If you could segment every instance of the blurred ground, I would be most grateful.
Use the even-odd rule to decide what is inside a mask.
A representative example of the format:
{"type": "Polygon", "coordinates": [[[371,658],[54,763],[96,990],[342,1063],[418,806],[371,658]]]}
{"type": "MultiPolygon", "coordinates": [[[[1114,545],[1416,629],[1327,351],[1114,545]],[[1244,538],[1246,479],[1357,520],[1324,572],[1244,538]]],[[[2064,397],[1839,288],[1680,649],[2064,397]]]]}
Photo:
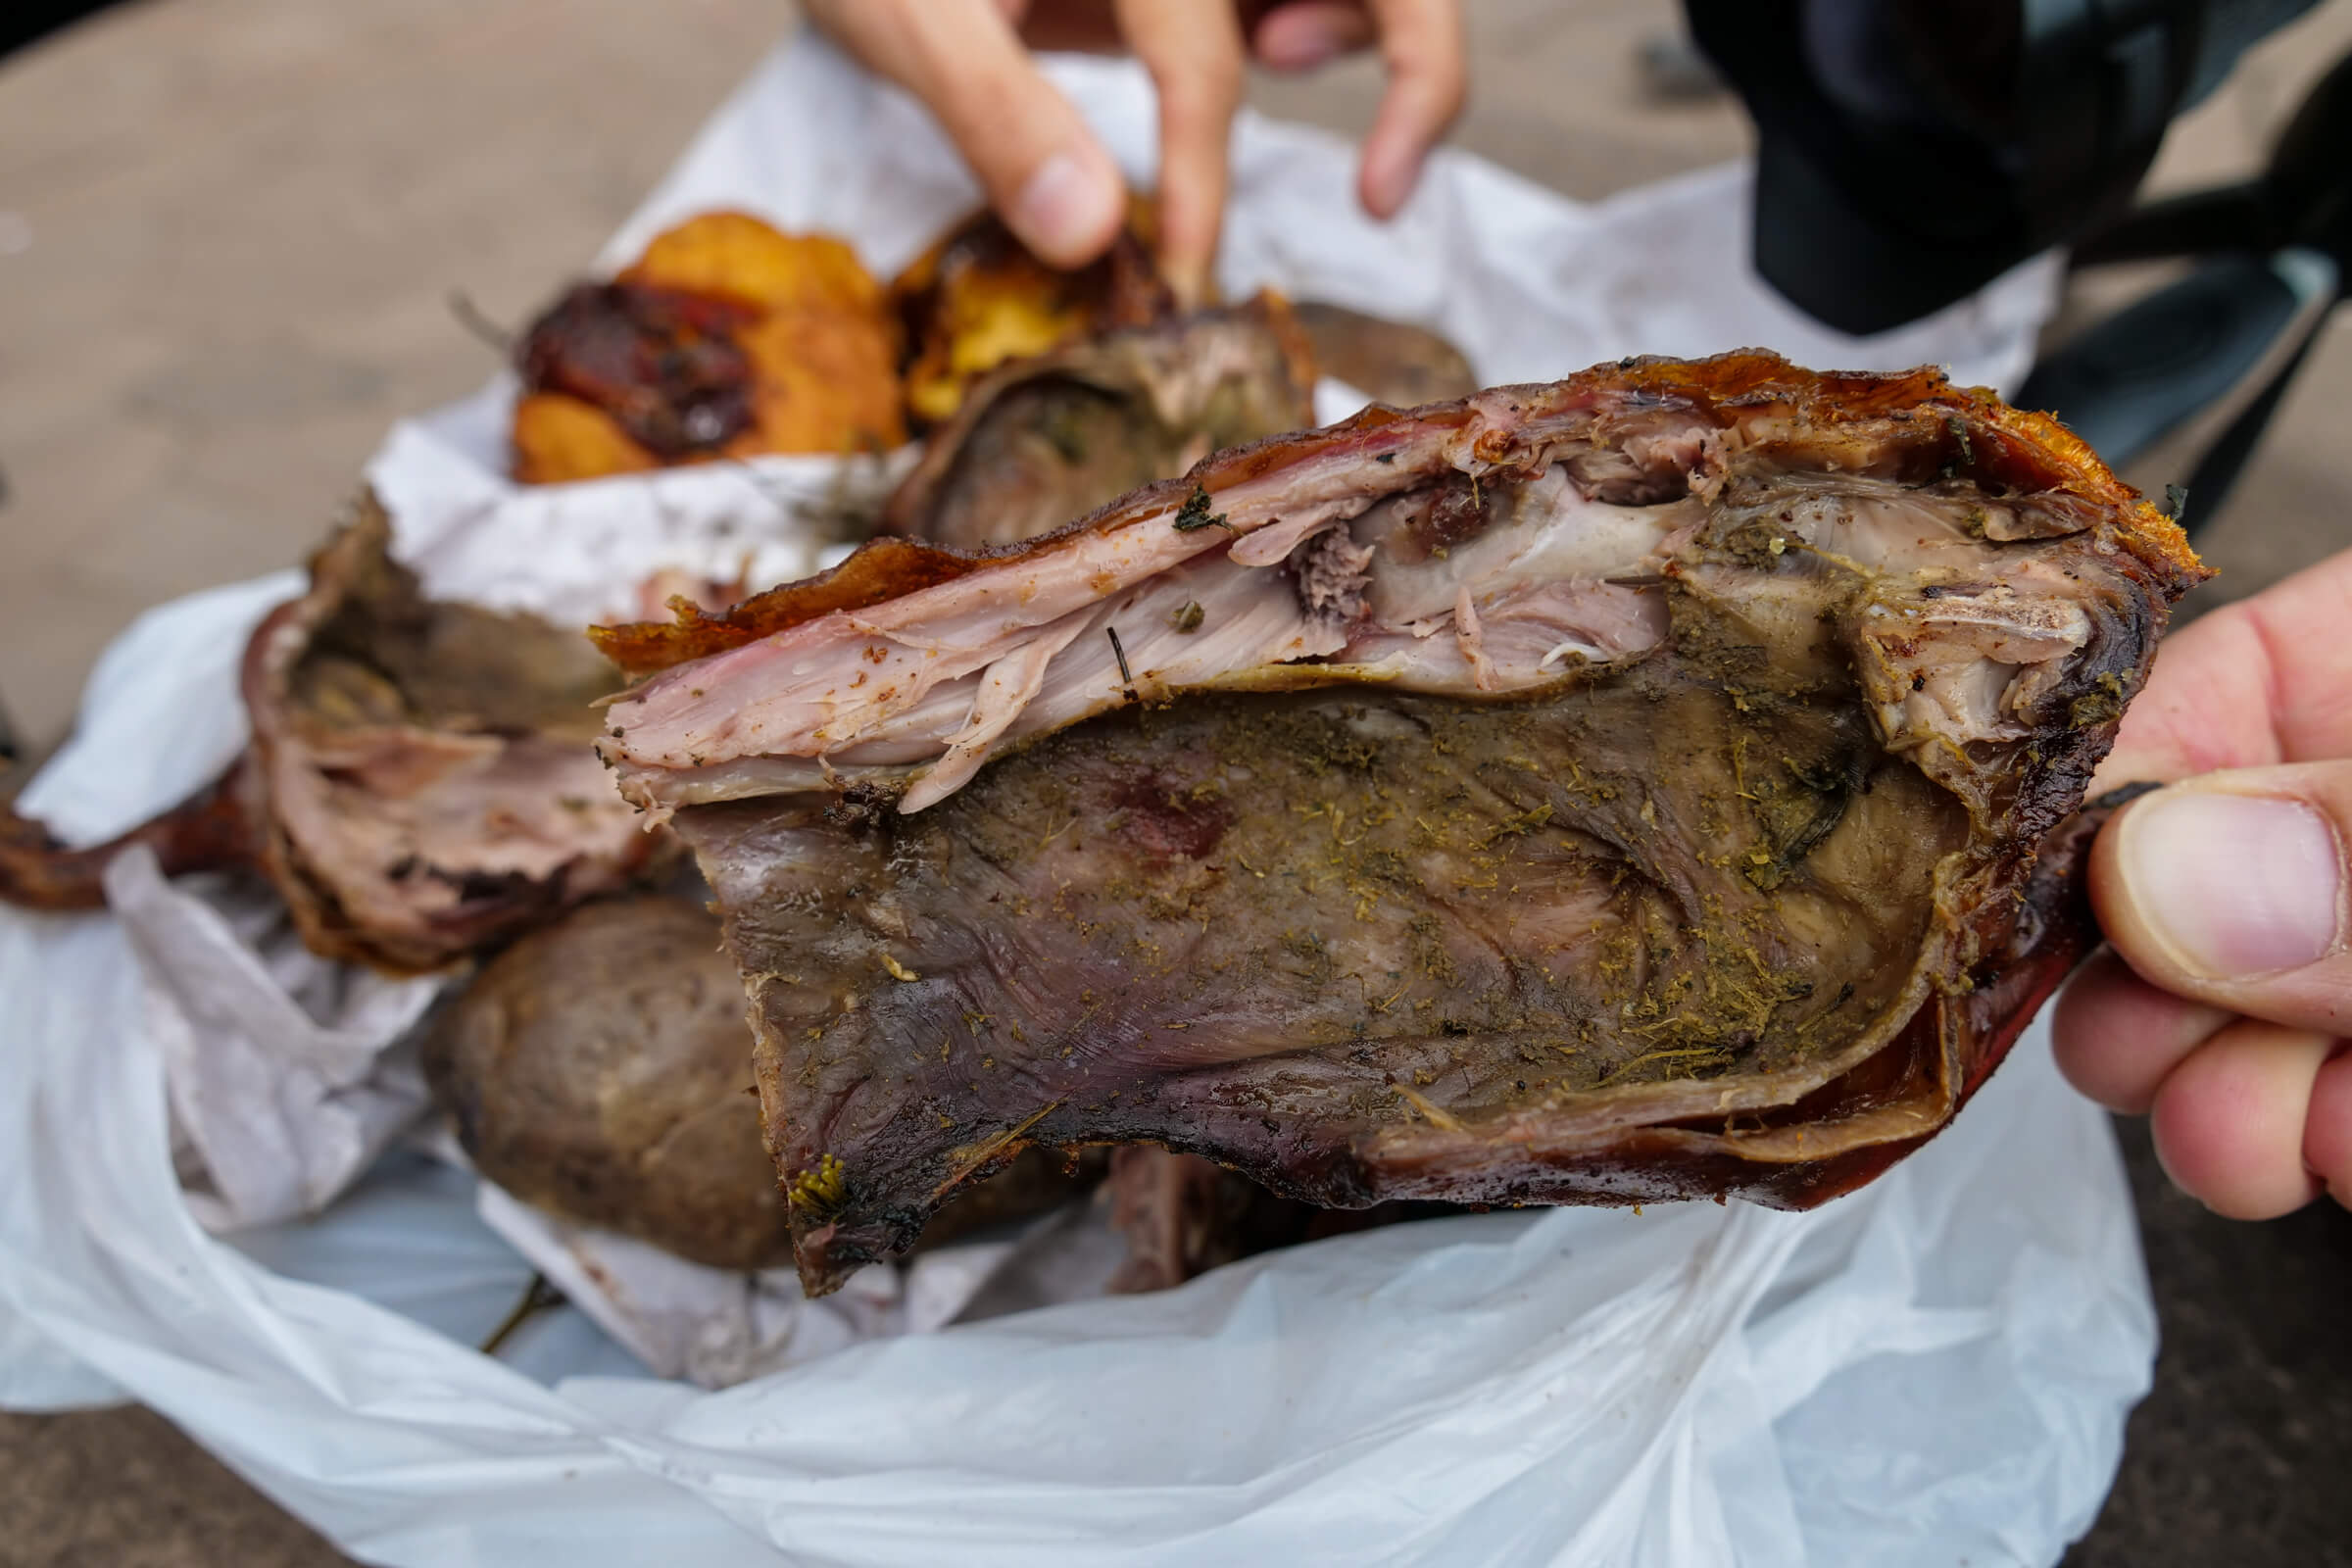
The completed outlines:
{"type": "MultiPolygon", "coordinates": [[[[494,319],[518,320],[591,253],[791,15],[779,0],[146,0],[0,63],[0,702],[34,748],[62,734],[90,659],[132,613],[161,599],[295,561],[318,537],[391,419],[471,390],[493,366],[446,304],[462,288],[494,319]]],[[[2155,1394],[2134,1416],[2122,1477],[2100,1525],[2069,1561],[2086,1566],[2352,1561],[2352,1355],[2339,1325],[2352,1286],[2352,1218],[2322,1208],[2265,1227],[2229,1225],[2166,1189],[2136,1127],[2126,1132],[2167,1338],[2155,1394]]],[[[1740,153],[1747,133],[1735,106],[1649,101],[1634,63],[1639,41],[1677,17],[1667,0],[1473,0],[1475,101],[1459,142],[1573,196],[1590,197],[1740,153]]],[[[322,1565],[338,1556],[146,1411],[0,1418],[0,1565],[322,1565]]],[[[2224,573],[2206,602],[2251,591],[2352,541],[2352,313],[2341,312],[2204,548],[2224,573]]],[[[2352,42],[2352,0],[2338,0],[2248,59],[2227,90],[2175,130],[2156,178],[2174,188],[2248,171],[2308,83],[2352,42]]],[[[1258,82],[1252,99],[1271,113],[1360,131],[1378,92],[1376,72],[1351,66],[1309,81],[1258,82]]],[[[2087,283],[2070,320],[2145,280],[2087,283]]]]}

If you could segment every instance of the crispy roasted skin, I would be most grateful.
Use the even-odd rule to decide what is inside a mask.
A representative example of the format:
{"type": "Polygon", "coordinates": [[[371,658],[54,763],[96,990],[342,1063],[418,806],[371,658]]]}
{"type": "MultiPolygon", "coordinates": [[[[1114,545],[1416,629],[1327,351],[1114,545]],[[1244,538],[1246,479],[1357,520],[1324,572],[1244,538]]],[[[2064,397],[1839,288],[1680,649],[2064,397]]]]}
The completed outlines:
{"type": "Polygon", "coordinates": [[[532,325],[518,349],[518,367],[530,391],[567,396],[603,412],[638,446],[664,463],[714,454],[755,423],[753,363],[738,339],[757,313],[732,301],[633,282],[574,286],[532,325]]]}
{"type": "MultiPolygon", "coordinates": [[[[1830,457],[1840,439],[1887,451],[1904,476],[1921,480],[1951,467],[2020,492],[2057,491],[2117,512],[2126,521],[2119,542],[2158,572],[2193,574],[2204,571],[2180,530],[2114,475],[2089,448],[2050,415],[2010,408],[1985,390],[1956,387],[1938,371],[1814,373],[1765,352],[1743,351],[1693,362],[1648,357],[1598,367],[1550,385],[1498,388],[1485,396],[1518,401],[1530,411],[1589,404],[1605,392],[1624,401],[1686,407],[1726,419],[1745,410],[1771,414],[1812,433],[1830,457]]],[[[1169,510],[1197,487],[1210,492],[1279,469],[1339,438],[1376,451],[1383,431],[1402,420],[1465,427],[1479,417],[1475,400],[1409,413],[1376,406],[1328,430],[1303,430],[1214,454],[1187,474],[1138,491],[1037,539],[974,551],[879,539],[828,571],[753,596],[718,615],[683,611],[677,620],[591,628],[596,646],[628,674],[642,676],[747,644],[839,611],[865,608],[967,575],[995,562],[1067,550],[1083,539],[1169,510]]]]}
{"type": "Polygon", "coordinates": [[[1012,544],[1049,531],[1143,485],[1180,473],[1213,450],[1237,446],[1312,423],[1315,363],[1305,336],[1283,299],[1268,292],[1238,308],[1208,310],[1076,339],[1035,356],[1008,362],[972,382],[955,415],[928,436],[922,457],[885,505],[882,529],[957,549],[1012,544]]]}
{"type": "Polygon", "coordinates": [[[152,850],[166,877],[251,867],[254,856],[252,779],[242,763],[178,807],[105,843],[76,850],[62,846],[41,823],[18,814],[12,805],[0,804],[0,902],[46,910],[93,909],[104,906],[103,871],[117,855],[137,844],[152,850]]]}
{"type": "Polygon", "coordinates": [[[722,615],[608,636],[642,667],[690,641],[724,651],[655,680],[614,710],[611,752],[676,818],[718,897],[753,1004],[763,1112],[793,1200],[797,1259],[813,1290],[908,1244],[933,1206],[1024,1147],[1145,1142],[1206,1157],[1302,1202],[1635,1202],[1703,1195],[1804,1207],[1863,1183],[1946,1124],[2094,936],[2078,872],[2092,821],[2074,814],[2180,594],[2203,573],[2179,533],[2060,426],[1932,375],[1817,375],[1749,354],[1690,365],[1646,361],[1230,451],[1023,550],[968,556],[893,544],[722,615]],[[1052,600],[1022,638],[1125,612],[1129,651],[1074,636],[1047,644],[1078,673],[1031,688],[1054,719],[944,774],[923,750],[954,739],[887,693],[859,708],[850,669],[922,668],[954,658],[1023,659],[992,619],[1027,595],[1052,600]],[[1142,630],[1168,578],[1236,612],[1226,674],[1165,675],[1200,644],[1142,630]],[[802,689],[836,703],[800,771],[802,689]],[[1455,610],[1383,608],[1459,579],[1455,610]],[[661,752],[680,727],[710,755],[661,752]]]}

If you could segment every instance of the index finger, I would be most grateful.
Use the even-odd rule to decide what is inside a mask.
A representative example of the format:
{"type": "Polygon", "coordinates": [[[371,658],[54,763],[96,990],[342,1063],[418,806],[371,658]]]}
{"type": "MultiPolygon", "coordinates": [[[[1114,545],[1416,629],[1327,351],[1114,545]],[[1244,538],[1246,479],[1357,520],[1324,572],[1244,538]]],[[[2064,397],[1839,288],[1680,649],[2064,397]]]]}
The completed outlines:
{"type": "Polygon", "coordinates": [[[1365,146],[1359,181],[1360,200],[1378,218],[1392,217],[1411,193],[1428,151],[1461,110],[1468,86],[1459,0],[1370,0],[1379,26],[1389,84],[1365,146]]]}
{"type": "Polygon", "coordinates": [[[993,206],[1028,249],[1051,266],[1072,270],[1096,259],[1111,244],[1125,212],[1124,183],[1117,168],[1073,105],[1045,77],[1018,37],[1001,0],[811,0],[811,12],[853,55],[923,100],[978,178],[993,206]]]}
{"type": "Polygon", "coordinates": [[[1118,0],[1117,13],[1129,46],[1152,76],[1158,99],[1160,156],[1157,198],[1158,252],[1161,270],[1180,299],[1190,306],[1203,298],[1218,241],[1227,190],[1231,126],[1242,91],[1244,45],[1239,20],[1230,4],[1200,5],[1198,0],[1118,0]]]}
{"type": "Polygon", "coordinates": [[[2146,688],[2127,710],[2115,749],[2096,774],[2093,793],[2141,780],[2170,781],[2215,770],[2352,757],[2352,550],[2336,555],[2246,599],[2210,612],[2162,644],[2146,688]]]}

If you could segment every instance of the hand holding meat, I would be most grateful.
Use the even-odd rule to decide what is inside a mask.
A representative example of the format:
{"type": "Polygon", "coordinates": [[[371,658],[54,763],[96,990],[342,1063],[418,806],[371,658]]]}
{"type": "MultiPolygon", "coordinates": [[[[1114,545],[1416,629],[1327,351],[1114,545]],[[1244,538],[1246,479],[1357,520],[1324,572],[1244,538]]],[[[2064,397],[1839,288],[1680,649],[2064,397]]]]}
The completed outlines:
{"type": "Polygon", "coordinates": [[[2066,994],[2055,1019],[2059,1064],[2082,1091],[2117,1110],[2152,1114],[2157,1153],[2176,1182],[2223,1215],[2256,1220],[2289,1212],[2324,1192],[2352,1204],[2352,1057],[2341,1049],[2352,1028],[2352,953],[2347,953],[2347,836],[2352,828],[2352,665],[2342,632],[2352,614],[2352,554],[2341,555],[2199,621],[2167,646],[2146,692],[2127,719],[2101,781],[2180,780],[2129,808],[2100,835],[2090,862],[2092,896],[2114,953],[2100,956],[2066,994]]]}
{"type": "Polygon", "coordinates": [[[1204,291],[1226,196],[1228,134],[1240,97],[1245,53],[1275,69],[1306,69],[1379,39],[1391,82],[1365,147],[1358,191],[1367,210],[1386,218],[1409,195],[1426,153],[1459,110],[1465,88],[1457,0],[1314,0],[1228,5],[1166,0],[810,0],[811,16],[867,66],[916,94],[935,113],[1009,225],[1038,256],[1059,268],[1077,268],[1102,254],[1119,228],[1124,207],[1123,182],[1115,165],[1073,108],[1038,72],[1026,47],[1100,48],[1123,44],[1151,71],[1159,98],[1161,263],[1180,295],[1196,301],[1204,291]]]}

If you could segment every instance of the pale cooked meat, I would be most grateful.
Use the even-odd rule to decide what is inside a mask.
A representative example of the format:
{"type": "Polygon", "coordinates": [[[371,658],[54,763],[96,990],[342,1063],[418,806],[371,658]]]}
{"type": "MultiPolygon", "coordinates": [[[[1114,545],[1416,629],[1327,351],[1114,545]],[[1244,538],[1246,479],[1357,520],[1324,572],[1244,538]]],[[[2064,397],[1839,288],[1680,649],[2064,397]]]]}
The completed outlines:
{"type": "Polygon", "coordinates": [[[424,599],[414,575],[389,557],[389,522],[368,497],[312,562],[308,590],[265,618],[247,646],[240,678],[253,740],[230,775],[184,806],[102,847],[69,852],[13,812],[0,822],[0,898],[35,907],[90,907],[101,904],[104,864],[132,842],[155,848],[166,874],[251,866],[263,872],[284,898],[305,943],[318,953],[398,973],[436,969],[628,882],[662,846],[612,794],[590,744],[598,726],[594,702],[620,684],[616,671],[573,633],[533,617],[424,599]]]}

